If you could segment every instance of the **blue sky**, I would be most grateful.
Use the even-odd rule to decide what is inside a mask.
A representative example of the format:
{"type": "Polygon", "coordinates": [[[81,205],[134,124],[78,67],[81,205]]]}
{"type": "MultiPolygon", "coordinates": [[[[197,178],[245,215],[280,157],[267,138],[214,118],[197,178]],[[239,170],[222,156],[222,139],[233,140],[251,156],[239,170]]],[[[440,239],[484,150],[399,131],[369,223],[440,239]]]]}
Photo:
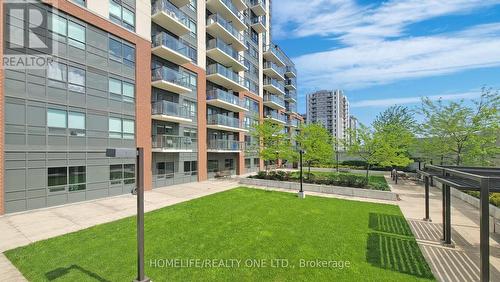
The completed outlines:
{"type": "Polygon", "coordinates": [[[305,95],[313,91],[323,89],[343,89],[351,103],[351,111],[362,123],[370,124],[376,115],[391,105],[398,104],[412,108],[418,105],[422,96],[445,100],[472,99],[479,97],[482,85],[500,89],[500,0],[388,0],[384,1],[338,0],[273,0],[272,38],[296,63],[298,71],[299,112],[305,113],[305,95]]]}

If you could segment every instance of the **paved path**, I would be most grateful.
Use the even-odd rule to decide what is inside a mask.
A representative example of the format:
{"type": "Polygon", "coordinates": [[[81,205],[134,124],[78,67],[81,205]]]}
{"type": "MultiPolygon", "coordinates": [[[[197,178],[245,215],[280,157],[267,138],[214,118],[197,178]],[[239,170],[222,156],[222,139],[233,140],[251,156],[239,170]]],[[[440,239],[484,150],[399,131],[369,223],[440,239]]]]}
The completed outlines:
{"type": "MultiPolygon", "coordinates": [[[[479,281],[479,210],[458,198],[452,197],[452,241],[456,247],[453,248],[445,247],[439,242],[442,235],[441,197],[441,190],[435,187],[430,188],[430,216],[433,222],[428,222],[421,220],[425,216],[424,203],[424,186],[410,181],[401,180],[396,186],[389,177],[385,177],[392,186],[392,190],[400,195],[401,199],[398,203],[411,228],[424,255],[429,263],[436,278],[441,281],[479,281]]],[[[500,281],[500,235],[490,232],[490,274],[491,281],[500,281]]]]}
{"type": "MultiPolygon", "coordinates": [[[[87,228],[99,224],[110,222],[136,214],[136,197],[129,194],[115,197],[107,198],[61,206],[6,215],[0,217],[0,281],[27,281],[2,253],[7,250],[22,246],[38,241],[87,228]]],[[[145,193],[145,208],[146,212],[215,193],[228,190],[239,186],[235,178],[225,180],[213,180],[176,185],[152,190],[145,193]]]]}

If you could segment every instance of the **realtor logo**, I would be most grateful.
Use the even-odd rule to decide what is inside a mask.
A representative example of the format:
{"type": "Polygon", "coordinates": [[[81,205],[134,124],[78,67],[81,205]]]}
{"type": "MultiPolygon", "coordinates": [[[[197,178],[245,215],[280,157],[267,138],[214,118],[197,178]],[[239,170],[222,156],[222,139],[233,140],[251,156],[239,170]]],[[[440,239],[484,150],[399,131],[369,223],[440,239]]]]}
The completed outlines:
{"type": "Polygon", "coordinates": [[[4,28],[5,42],[4,54],[2,60],[2,67],[5,69],[46,69],[48,65],[54,61],[54,45],[49,26],[49,15],[52,15],[47,10],[45,5],[39,0],[3,0],[5,24],[4,28]]]}

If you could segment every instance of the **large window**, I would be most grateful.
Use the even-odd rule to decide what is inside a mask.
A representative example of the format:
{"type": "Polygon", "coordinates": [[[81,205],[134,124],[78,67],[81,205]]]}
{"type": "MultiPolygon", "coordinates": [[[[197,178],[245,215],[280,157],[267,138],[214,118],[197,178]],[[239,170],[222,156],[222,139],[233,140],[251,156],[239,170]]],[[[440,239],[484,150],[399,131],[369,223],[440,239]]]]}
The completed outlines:
{"type": "Polygon", "coordinates": [[[123,122],[123,139],[134,139],[135,131],[135,122],[132,120],[127,120],[125,119],[121,122],[123,122]]]}
{"type": "Polygon", "coordinates": [[[85,70],[78,68],[70,66],[68,69],[68,89],[72,91],[85,93],[86,78],[86,74],[85,70]]]}
{"type": "Polygon", "coordinates": [[[110,0],[109,13],[110,19],[115,22],[130,30],[135,31],[135,18],[134,7],[127,5],[126,1],[116,0],[110,0]]]}
{"type": "Polygon", "coordinates": [[[251,168],[251,159],[247,158],[245,160],[245,168],[251,168]]]}
{"type": "Polygon", "coordinates": [[[162,178],[173,178],[174,176],[174,171],[175,169],[174,162],[160,162],[156,163],[156,177],[161,179],[162,178]]]}
{"type": "Polygon", "coordinates": [[[76,166],[74,167],[69,167],[69,191],[76,191],[85,190],[86,188],[86,184],[85,186],[86,180],[86,167],[84,166],[76,166]]]}
{"type": "Polygon", "coordinates": [[[110,181],[111,185],[122,184],[122,182],[125,184],[131,184],[135,183],[135,164],[119,164],[115,165],[110,165],[110,181]]]}
{"type": "Polygon", "coordinates": [[[47,184],[50,192],[58,192],[65,191],[65,186],[69,184],[69,192],[85,190],[86,188],[86,166],[73,166],[71,167],[53,167],[47,168],[47,184]]]}
{"type": "Polygon", "coordinates": [[[185,175],[196,175],[197,173],[197,161],[185,161],[184,164],[184,171],[185,175]]]}
{"type": "Polygon", "coordinates": [[[52,167],[47,169],[48,182],[47,183],[48,187],[66,185],[67,183],[67,167],[52,167]]]}
{"type": "Polygon", "coordinates": [[[80,49],[85,50],[86,38],[85,34],[86,32],[85,27],[72,21],[58,15],[53,14],[51,18],[52,24],[50,29],[54,34],[56,39],[61,42],[65,42],[66,38],[69,45],[80,49]]]}
{"type": "Polygon", "coordinates": [[[85,119],[85,115],[84,113],[74,112],[69,112],[68,115],[68,127],[70,130],[70,135],[77,136],[85,136],[86,123],[85,119]]]}
{"type": "Polygon", "coordinates": [[[120,118],[116,118],[110,117],[109,120],[109,137],[112,138],[122,138],[122,121],[120,118]]]}
{"type": "Polygon", "coordinates": [[[64,110],[55,109],[47,108],[47,127],[52,128],[68,128],[70,135],[75,136],[85,136],[86,130],[86,117],[85,113],[77,112],[71,112],[73,111],[68,112],[64,110]]]}
{"type": "Polygon", "coordinates": [[[108,84],[109,86],[110,97],[111,99],[134,103],[135,99],[135,86],[134,84],[123,81],[113,78],[109,78],[108,84]]]}
{"type": "Polygon", "coordinates": [[[225,169],[229,170],[233,170],[234,168],[234,159],[225,159],[225,169]]]}
{"type": "Polygon", "coordinates": [[[219,171],[219,167],[218,160],[208,160],[207,166],[208,170],[208,172],[215,172],[219,171]]]}
{"type": "Polygon", "coordinates": [[[132,46],[121,41],[121,40],[113,38],[109,38],[109,43],[108,41],[109,49],[109,56],[111,60],[117,61],[131,67],[135,67],[135,48],[132,46]]]}
{"type": "Polygon", "coordinates": [[[59,128],[66,128],[67,124],[67,112],[63,110],[51,109],[47,109],[47,125],[48,127],[59,128]]]}
{"type": "Polygon", "coordinates": [[[68,67],[66,64],[54,62],[49,64],[47,70],[48,85],[54,87],[62,88],[66,88],[66,83],[68,83],[68,89],[71,91],[84,93],[86,84],[86,71],[83,69],[71,66],[68,67]]]}

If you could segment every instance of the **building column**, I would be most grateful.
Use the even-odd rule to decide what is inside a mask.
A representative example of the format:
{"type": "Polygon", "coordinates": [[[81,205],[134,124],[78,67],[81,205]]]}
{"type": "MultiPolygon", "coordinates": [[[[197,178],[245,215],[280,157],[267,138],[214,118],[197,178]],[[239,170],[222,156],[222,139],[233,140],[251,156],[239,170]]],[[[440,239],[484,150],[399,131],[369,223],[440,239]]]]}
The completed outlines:
{"type": "MultiPolygon", "coordinates": [[[[240,132],[238,133],[239,137],[239,142],[244,142],[239,144],[243,144],[243,150],[241,150],[238,154],[236,174],[238,175],[242,175],[246,173],[245,168],[245,157],[244,146],[245,134],[244,132],[240,132]]],[[[239,112],[238,115],[240,123],[240,126],[243,125],[245,114],[244,112],[239,112]]],[[[240,100],[245,98],[244,92],[239,92],[239,96],[240,100]]]]}

